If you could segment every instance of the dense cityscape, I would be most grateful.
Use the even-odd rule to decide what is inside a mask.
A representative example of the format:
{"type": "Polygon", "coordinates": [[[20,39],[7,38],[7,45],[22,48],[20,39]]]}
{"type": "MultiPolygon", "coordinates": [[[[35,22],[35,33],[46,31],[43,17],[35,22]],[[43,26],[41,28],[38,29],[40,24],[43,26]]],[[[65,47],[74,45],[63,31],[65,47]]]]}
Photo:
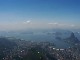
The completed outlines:
{"type": "Polygon", "coordinates": [[[9,37],[1,37],[0,40],[0,60],[79,60],[80,58],[80,41],[77,41],[79,40],[75,37],[74,33],[71,33],[71,36],[68,38],[64,39],[65,42],[68,43],[72,44],[72,47],[64,48],[65,49],[61,48],[56,48],[55,44],[52,42],[36,42],[23,40],[9,37]],[[74,42],[75,41],[77,42],[74,42]]]}

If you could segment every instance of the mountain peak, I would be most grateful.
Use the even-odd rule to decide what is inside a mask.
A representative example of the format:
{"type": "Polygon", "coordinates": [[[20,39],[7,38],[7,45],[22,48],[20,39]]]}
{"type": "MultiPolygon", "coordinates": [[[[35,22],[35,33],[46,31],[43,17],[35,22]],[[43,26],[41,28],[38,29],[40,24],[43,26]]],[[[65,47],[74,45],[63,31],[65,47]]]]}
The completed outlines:
{"type": "Polygon", "coordinates": [[[72,32],[70,36],[70,38],[76,38],[73,32],[72,32]]]}

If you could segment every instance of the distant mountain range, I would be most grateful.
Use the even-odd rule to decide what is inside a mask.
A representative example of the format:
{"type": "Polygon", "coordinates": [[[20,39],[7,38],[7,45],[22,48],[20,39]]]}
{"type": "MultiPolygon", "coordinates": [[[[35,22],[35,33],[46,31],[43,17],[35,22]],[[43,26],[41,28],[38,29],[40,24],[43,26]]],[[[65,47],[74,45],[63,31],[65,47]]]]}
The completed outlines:
{"type": "Polygon", "coordinates": [[[73,31],[74,35],[78,38],[79,41],[80,39],[80,34],[78,30],[74,31],[65,30],[61,29],[55,29],[47,30],[49,29],[45,30],[32,30],[28,31],[30,30],[26,31],[28,30],[24,31],[10,31],[6,32],[4,31],[0,31],[0,36],[9,36],[7,37],[12,36],[10,37],[14,36],[12,37],[16,36],[23,35],[29,35],[40,34],[53,35],[55,37],[61,37],[62,39],[67,38],[68,38],[73,31]]]}

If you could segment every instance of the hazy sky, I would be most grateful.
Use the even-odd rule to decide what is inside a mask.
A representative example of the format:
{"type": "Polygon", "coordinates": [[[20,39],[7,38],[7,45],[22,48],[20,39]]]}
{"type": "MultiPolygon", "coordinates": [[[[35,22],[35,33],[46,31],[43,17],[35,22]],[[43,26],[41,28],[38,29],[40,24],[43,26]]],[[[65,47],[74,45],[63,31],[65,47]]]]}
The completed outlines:
{"type": "Polygon", "coordinates": [[[22,29],[35,28],[33,29],[38,28],[62,28],[66,29],[65,28],[67,29],[72,28],[77,29],[75,28],[80,28],[80,0],[0,0],[0,30],[18,30],[22,29]]]}

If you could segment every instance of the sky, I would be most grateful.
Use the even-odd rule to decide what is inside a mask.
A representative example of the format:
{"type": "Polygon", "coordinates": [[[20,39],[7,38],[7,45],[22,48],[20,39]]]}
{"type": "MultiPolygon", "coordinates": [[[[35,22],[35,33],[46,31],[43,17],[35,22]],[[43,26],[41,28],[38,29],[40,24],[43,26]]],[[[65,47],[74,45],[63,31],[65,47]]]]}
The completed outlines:
{"type": "Polygon", "coordinates": [[[55,28],[70,29],[80,29],[80,0],[0,0],[0,30],[20,30],[31,29],[29,28],[34,29],[38,29],[51,28],[55,28]]]}

